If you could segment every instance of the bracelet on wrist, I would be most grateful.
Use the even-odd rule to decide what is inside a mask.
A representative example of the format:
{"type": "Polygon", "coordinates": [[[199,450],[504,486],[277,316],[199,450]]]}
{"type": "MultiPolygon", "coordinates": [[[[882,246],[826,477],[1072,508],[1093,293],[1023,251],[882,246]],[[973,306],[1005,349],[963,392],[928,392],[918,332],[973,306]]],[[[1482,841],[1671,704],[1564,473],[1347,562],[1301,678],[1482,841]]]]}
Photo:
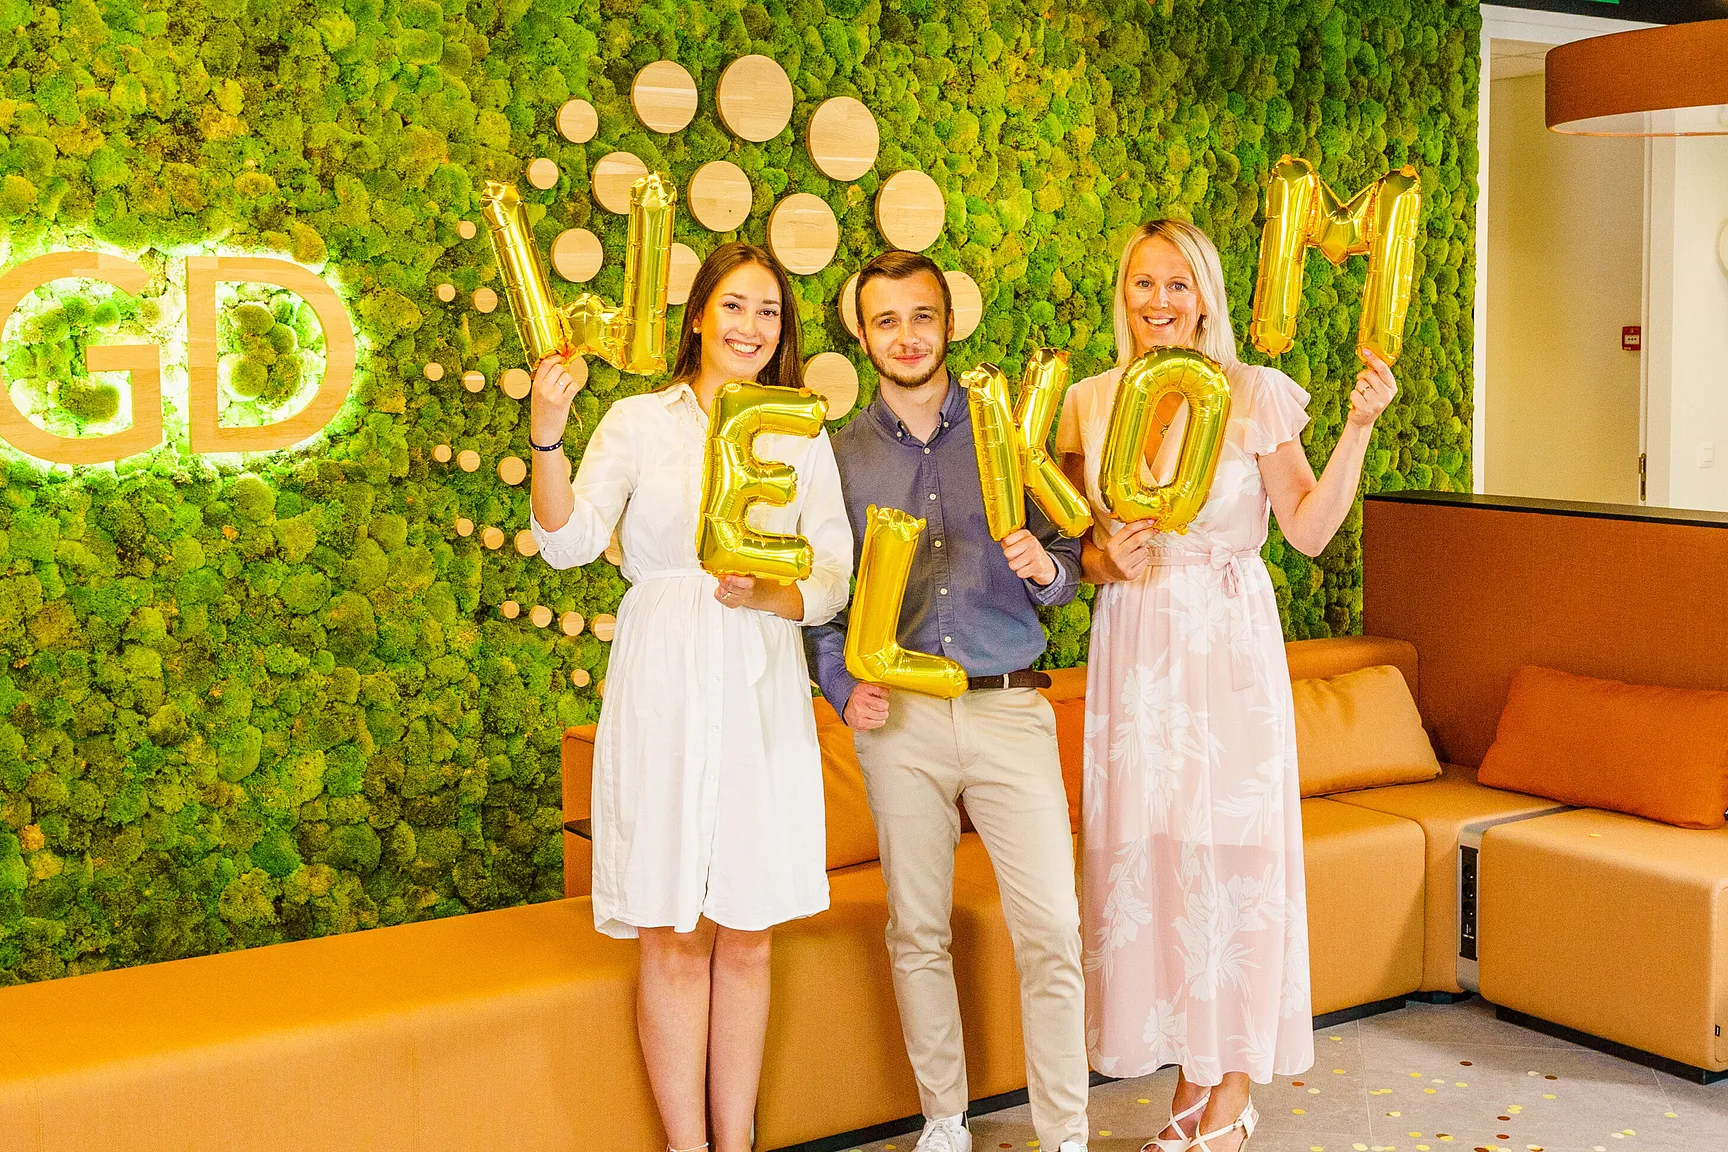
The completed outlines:
{"type": "Polygon", "coordinates": [[[561,437],[550,445],[541,445],[534,442],[531,435],[527,440],[531,449],[538,452],[551,452],[560,450],[563,446],[563,438],[561,437]]]}

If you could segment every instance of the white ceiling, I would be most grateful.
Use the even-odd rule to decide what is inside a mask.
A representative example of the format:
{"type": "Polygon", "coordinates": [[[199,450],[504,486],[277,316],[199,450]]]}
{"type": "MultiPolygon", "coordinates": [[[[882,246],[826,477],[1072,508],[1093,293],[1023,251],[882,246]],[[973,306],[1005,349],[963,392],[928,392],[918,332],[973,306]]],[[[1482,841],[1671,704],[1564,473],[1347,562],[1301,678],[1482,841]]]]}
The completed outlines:
{"type": "Polygon", "coordinates": [[[1498,80],[1544,73],[1544,55],[1552,45],[1530,41],[1495,38],[1490,41],[1490,80],[1498,80]]]}

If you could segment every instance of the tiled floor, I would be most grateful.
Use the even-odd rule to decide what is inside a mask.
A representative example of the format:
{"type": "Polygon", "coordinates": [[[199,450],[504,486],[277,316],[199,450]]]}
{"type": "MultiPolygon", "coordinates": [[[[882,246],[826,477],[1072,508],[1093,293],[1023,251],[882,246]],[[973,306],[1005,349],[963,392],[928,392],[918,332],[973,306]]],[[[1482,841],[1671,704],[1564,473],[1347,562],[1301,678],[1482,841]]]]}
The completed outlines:
{"type": "MultiPolygon", "coordinates": [[[[1728,1149],[1728,1083],[1704,1087],[1497,1020],[1489,1007],[1475,1000],[1447,1007],[1421,1005],[1316,1033],[1316,1064],[1308,1073],[1255,1090],[1263,1122],[1248,1152],[1620,1152],[1723,1152],[1728,1149]]],[[[1174,1070],[1095,1087],[1091,1096],[1092,1152],[1135,1152],[1166,1120],[1174,1070]]],[[[973,1118],[974,1152],[1036,1148],[1025,1106],[973,1118]]],[[[915,1135],[865,1146],[859,1152],[911,1152],[915,1135]]]]}

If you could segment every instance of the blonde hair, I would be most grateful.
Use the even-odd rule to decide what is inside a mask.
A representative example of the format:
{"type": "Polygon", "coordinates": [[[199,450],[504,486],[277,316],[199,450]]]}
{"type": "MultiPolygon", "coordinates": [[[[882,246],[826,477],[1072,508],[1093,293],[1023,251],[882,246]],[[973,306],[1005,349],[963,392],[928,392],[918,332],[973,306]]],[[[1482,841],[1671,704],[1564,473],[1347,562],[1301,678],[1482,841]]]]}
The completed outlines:
{"type": "Polygon", "coordinates": [[[1125,246],[1120,261],[1114,296],[1114,329],[1119,366],[1125,367],[1135,359],[1135,347],[1125,301],[1126,280],[1130,262],[1141,244],[1155,237],[1171,243],[1189,264],[1200,299],[1201,315],[1195,335],[1194,349],[1227,368],[1238,361],[1237,345],[1230,319],[1224,278],[1218,249],[1208,236],[1191,222],[1163,217],[1140,226],[1125,246]]]}

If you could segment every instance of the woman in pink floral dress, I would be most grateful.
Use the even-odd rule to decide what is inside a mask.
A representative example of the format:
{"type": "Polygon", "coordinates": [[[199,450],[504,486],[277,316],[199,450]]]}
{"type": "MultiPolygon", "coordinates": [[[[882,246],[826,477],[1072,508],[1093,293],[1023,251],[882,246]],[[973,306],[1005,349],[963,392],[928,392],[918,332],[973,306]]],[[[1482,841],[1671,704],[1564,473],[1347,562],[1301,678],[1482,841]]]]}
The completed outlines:
{"type": "MultiPolygon", "coordinates": [[[[1239,362],[1216,247],[1191,223],[1159,219],[1140,228],[1123,253],[1114,302],[1120,367],[1075,384],[1066,398],[1056,438],[1065,468],[1089,495],[1097,523],[1084,552],[1085,579],[1097,583],[1087,695],[1082,883],[1089,1054],[1099,1072],[1136,1077],[1173,1063],[1181,1067],[1170,1124],[1146,1147],[1163,1152],[1238,1152],[1257,1121],[1248,1085],[1307,1069],[1313,1057],[1305,895],[1292,692],[1272,582],[1259,553],[1267,538],[1269,509],[1277,512],[1287,542],[1312,556],[1331,540],[1355,499],[1373,423],[1395,395],[1396,383],[1385,361],[1364,348],[1346,428],[1318,481],[1300,444],[1308,395],[1284,373],[1239,362]],[[1116,385],[1127,363],[1158,346],[1192,347],[1226,366],[1233,405],[1210,499],[1184,535],[1155,532],[1149,522],[1118,523],[1103,505],[1097,476],[1116,385]]],[[[1167,480],[1178,447],[1183,410],[1162,408],[1145,458],[1154,475],[1167,480]]]]}

